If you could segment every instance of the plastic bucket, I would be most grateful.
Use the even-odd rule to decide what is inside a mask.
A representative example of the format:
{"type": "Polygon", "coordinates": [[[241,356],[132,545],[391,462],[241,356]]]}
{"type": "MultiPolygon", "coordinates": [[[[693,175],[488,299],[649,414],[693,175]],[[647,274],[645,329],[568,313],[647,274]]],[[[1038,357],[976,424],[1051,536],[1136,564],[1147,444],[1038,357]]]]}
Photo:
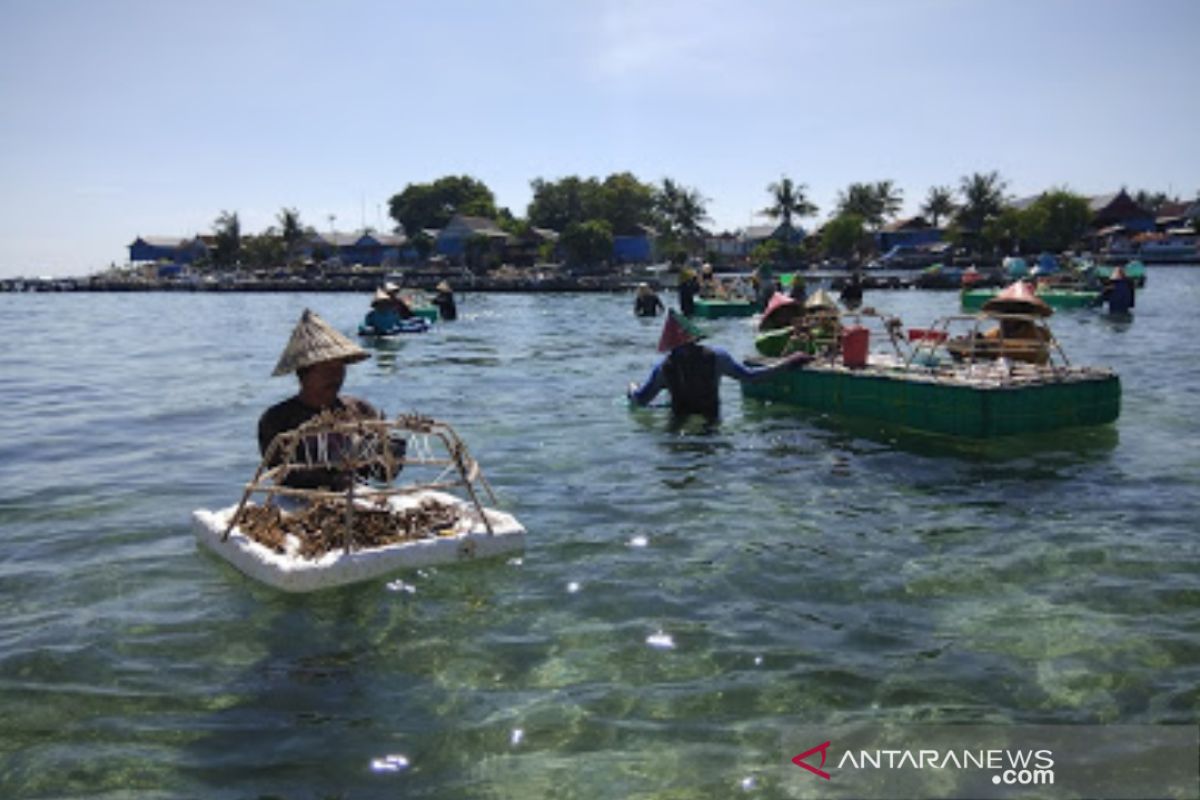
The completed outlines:
{"type": "Polygon", "coordinates": [[[842,360],[844,365],[851,368],[860,368],[866,366],[869,347],[869,330],[861,326],[850,326],[844,329],[842,339],[842,360]]]}

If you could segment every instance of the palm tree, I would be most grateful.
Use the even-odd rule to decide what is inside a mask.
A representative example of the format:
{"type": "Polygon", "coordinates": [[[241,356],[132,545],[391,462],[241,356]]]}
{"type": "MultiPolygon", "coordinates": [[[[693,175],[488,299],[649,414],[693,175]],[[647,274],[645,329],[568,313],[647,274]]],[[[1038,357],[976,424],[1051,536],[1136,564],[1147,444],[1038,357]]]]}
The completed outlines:
{"type": "Polygon", "coordinates": [[[694,242],[703,236],[702,224],[709,219],[706,208],[708,200],[698,190],[684,187],[669,178],[664,178],[661,187],[655,191],[654,206],[659,222],[665,229],[667,236],[685,242],[694,242]]]}
{"type": "Polygon", "coordinates": [[[767,190],[772,196],[773,204],[759,212],[775,220],[782,220],[783,225],[790,228],[793,215],[800,218],[814,216],[818,211],[818,207],[809,201],[806,195],[807,188],[805,184],[794,184],[790,178],[783,176],[778,182],[774,182],[768,185],[767,190]]]}
{"type": "Polygon", "coordinates": [[[921,208],[921,212],[929,218],[933,227],[937,229],[940,219],[944,216],[948,217],[954,213],[956,207],[953,201],[953,190],[946,186],[934,186],[929,189],[925,202],[921,208]]]}
{"type": "Polygon", "coordinates": [[[889,180],[878,181],[873,187],[880,218],[877,223],[882,224],[884,219],[895,217],[901,209],[903,200],[903,191],[894,185],[893,181],[889,180]]]}
{"type": "Polygon", "coordinates": [[[987,174],[977,173],[961,178],[959,190],[963,197],[963,203],[958,212],[957,219],[965,229],[978,232],[989,219],[998,215],[1002,209],[1005,201],[1004,194],[1007,184],[995,170],[987,174]]]}
{"type": "Polygon", "coordinates": [[[853,183],[844,191],[838,194],[838,215],[855,215],[861,217],[864,223],[872,228],[878,228],[882,223],[884,214],[882,194],[879,190],[879,184],[853,183]]]}

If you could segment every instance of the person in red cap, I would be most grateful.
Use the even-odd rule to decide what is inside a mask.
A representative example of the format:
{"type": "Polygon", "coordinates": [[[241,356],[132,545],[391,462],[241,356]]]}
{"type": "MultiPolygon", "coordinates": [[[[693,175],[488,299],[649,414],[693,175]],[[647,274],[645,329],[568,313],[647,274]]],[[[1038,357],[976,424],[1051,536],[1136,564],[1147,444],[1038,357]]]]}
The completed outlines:
{"type": "Polygon", "coordinates": [[[706,346],[698,342],[705,336],[693,323],[672,309],[668,312],[657,350],[668,354],[652,368],[647,380],[640,386],[630,384],[627,394],[630,401],[640,406],[648,406],[663,389],[670,391],[672,412],[679,417],[696,414],[712,419],[719,417],[719,384],[722,374],[740,381],[759,380],[781,369],[809,361],[812,357],[802,352],[767,367],[755,367],[744,365],[722,348],[706,346]]]}

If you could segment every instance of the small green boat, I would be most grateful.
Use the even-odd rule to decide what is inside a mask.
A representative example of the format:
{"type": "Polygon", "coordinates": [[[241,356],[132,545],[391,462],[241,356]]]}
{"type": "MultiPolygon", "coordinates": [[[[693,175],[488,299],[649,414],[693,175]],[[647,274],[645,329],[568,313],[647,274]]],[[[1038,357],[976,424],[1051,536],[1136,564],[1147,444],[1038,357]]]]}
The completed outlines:
{"type": "Polygon", "coordinates": [[[427,306],[415,306],[410,308],[414,316],[433,322],[437,321],[439,317],[439,313],[436,306],[429,305],[427,306]]]}
{"type": "MultiPolygon", "coordinates": [[[[1091,290],[1052,288],[1052,289],[1038,289],[1035,295],[1052,308],[1065,310],[1095,307],[1099,302],[1100,292],[1091,290]]],[[[961,306],[963,311],[979,311],[984,303],[996,296],[1000,291],[996,289],[970,289],[961,291],[961,306]]]]}
{"type": "Polygon", "coordinates": [[[863,367],[851,368],[840,354],[820,358],[801,368],[779,371],[760,381],[741,383],[743,395],[756,400],[783,403],[817,411],[868,419],[927,432],[974,439],[982,439],[1112,423],[1119,417],[1121,392],[1119,377],[1109,369],[1066,365],[1064,357],[1044,365],[1021,363],[994,356],[953,354],[945,346],[954,341],[980,341],[979,328],[985,317],[957,317],[939,321],[932,328],[910,331],[911,345],[899,338],[899,325],[886,328],[894,352],[869,354],[863,367]],[[967,337],[951,338],[950,321],[967,322],[967,337]]]}
{"type": "Polygon", "coordinates": [[[748,300],[726,300],[697,298],[694,303],[694,316],[708,319],[742,317],[752,316],[758,310],[755,304],[748,300]]]}

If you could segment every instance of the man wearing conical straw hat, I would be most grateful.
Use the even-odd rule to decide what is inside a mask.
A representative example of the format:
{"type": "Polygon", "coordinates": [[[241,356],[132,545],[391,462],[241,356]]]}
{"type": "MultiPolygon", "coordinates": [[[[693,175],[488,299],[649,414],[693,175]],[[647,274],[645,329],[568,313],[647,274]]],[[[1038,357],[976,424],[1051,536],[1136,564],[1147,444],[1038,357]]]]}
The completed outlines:
{"type": "Polygon", "coordinates": [[[719,384],[722,374],[740,381],[757,381],[783,368],[797,366],[812,359],[807,353],[797,353],[770,366],[756,367],[743,364],[722,348],[706,346],[698,343],[705,335],[696,325],[672,309],[668,312],[657,349],[668,354],[653,369],[643,385],[630,384],[627,394],[629,401],[640,406],[649,405],[664,388],[670,392],[672,413],[677,417],[698,414],[714,421],[719,415],[719,384]]]}
{"type": "Polygon", "coordinates": [[[435,287],[436,293],[431,301],[432,305],[436,306],[439,310],[440,319],[444,321],[452,321],[457,319],[457,310],[451,286],[446,280],[441,280],[435,287]]]}
{"type": "MultiPolygon", "coordinates": [[[[260,418],[258,428],[259,449],[264,455],[273,439],[281,432],[292,430],[326,410],[359,418],[382,418],[380,412],[364,400],[339,394],[346,376],[346,365],[369,359],[369,354],[332,327],[315,313],[307,308],[303,313],[273,372],[274,377],[294,373],[299,381],[299,390],[296,395],[269,408],[260,418]]],[[[322,470],[311,470],[289,475],[288,484],[306,488],[331,484],[332,475],[322,470]]]]}

